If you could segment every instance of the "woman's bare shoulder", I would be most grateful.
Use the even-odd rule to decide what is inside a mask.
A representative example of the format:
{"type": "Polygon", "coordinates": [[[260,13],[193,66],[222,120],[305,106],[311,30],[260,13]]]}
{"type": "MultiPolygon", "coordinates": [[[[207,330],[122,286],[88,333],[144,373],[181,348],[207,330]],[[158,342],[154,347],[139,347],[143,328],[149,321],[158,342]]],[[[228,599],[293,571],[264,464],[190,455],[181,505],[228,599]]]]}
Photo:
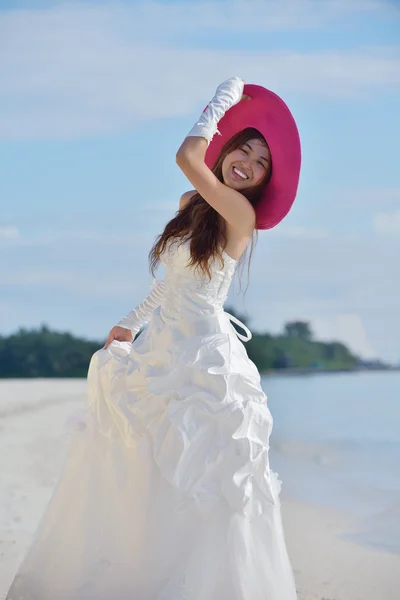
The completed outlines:
{"type": "Polygon", "coordinates": [[[182,195],[179,202],[179,208],[181,211],[190,200],[196,192],[196,190],[190,190],[182,194],[182,195]]]}

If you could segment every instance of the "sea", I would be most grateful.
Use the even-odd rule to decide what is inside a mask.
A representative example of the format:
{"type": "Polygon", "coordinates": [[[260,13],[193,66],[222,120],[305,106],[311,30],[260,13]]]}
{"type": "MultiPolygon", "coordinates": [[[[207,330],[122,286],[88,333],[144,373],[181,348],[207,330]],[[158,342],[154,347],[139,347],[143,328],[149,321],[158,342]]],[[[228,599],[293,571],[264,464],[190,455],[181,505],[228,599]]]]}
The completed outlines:
{"type": "Polygon", "coordinates": [[[400,554],[400,371],[377,372],[368,371],[355,373],[263,376],[262,383],[274,421],[270,453],[271,468],[278,473],[282,482],[282,497],[285,492],[296,499],[317,505],[341,510],[356,518],[357,532],[347,536],[365,545],[400,554]]]}

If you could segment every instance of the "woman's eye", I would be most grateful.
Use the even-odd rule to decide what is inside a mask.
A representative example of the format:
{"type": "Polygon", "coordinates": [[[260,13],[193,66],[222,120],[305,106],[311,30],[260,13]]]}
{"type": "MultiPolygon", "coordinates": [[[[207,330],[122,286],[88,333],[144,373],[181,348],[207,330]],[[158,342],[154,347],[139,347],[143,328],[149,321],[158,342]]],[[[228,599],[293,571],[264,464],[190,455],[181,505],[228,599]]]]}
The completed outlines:
{"type": "Polygon", "coordinates": [[[240,151],[247,155],[249,153],[243,148],[239,149],[242,150],[240,151]]]}
{"type": "Polygon", "coordinates": [[[258,161],[258,163],[261,167],[266,168],[266,166],[262,161],[258,161]]]}

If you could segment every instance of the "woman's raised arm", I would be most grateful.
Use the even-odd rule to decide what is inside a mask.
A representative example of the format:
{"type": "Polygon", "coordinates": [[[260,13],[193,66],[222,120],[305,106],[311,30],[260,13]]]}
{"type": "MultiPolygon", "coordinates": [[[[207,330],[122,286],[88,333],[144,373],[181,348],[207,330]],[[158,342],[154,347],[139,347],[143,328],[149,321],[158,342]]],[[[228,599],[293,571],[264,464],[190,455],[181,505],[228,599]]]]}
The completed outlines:
{"type": "Polygon", "coordinates": [[[228,110],[242,99],[244,83],[242,79],[234,77],[219,85],[213,98],[183,142],[176,155],[176,162],[198,193],[236,230],[245,234],[252,232],[255,225],[255,211],[246,198],[239,192],[221,183],[205,163],[205,154],[211,140],[218,131],[218,122],[228,110]]]}

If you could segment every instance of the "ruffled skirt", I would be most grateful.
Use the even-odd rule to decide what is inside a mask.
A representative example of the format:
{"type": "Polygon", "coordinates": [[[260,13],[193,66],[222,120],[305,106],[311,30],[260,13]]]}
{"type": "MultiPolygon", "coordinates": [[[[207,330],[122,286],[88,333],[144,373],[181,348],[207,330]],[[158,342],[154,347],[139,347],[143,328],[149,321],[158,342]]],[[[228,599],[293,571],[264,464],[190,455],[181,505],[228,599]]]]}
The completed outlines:
{"type": "Polygon", "coordinates": [[[64,467],[52,498],[6,598],[12,600],[293,600],[297,598],[292,570],[286,549],[279,502],[280,482],[269,466],[268,453],[272,421],[257,369],[249,358],[224,312],[193,319],[165,323],[156,309],[148,328],[133,344],[115,342],[93,354],[88,373],[88,409],[75,426],[64,467]]]}

